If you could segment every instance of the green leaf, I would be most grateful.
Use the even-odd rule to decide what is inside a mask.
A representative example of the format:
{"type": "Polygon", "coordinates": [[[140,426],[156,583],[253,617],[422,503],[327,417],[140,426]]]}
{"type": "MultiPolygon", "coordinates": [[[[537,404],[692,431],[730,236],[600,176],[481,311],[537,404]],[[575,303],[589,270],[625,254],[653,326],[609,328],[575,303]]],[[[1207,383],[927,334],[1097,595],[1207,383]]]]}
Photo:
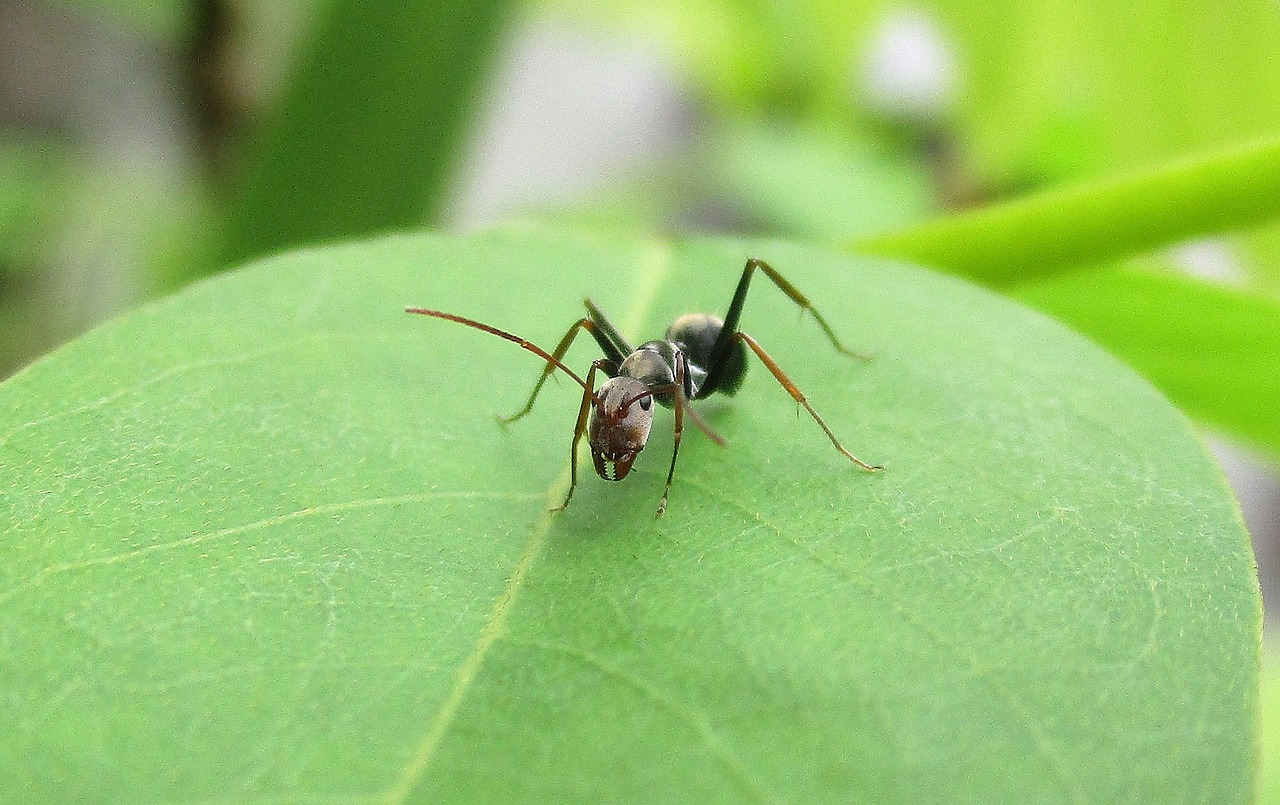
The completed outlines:
{"type": "Polygon", "coordinates": [[[1260,716],[1261,738],[1261,758],[1257,801],[1263,805],[1273,805],[1280,802],[1280,655],[1273,644],[1268,646],[1264,653],[1264,663],[1262,671],[1260,716]]]}
{"type": "Polygon", "coordinates": [[[192,18],[195,14],[190,4],[176,0],[62,0],[54,5],[67,7],[99,23],[103,21],[126,26],[130,31],[172,41],[187,33],[193,25],[192,18]]]}
{"type": "Polygon", "coordinates": [[[58,329],[54,306],[42,275],[47,270],[49,243],[66,227],[75,174],[82,169],[67,146],[54,140],[28,137],[0,129],[0,379],[49,348],[58,329]]]}
{"type": "Polygon", "coordinates": [[[73,164],[72,156],[64,145],[55,141],[12,136],[0,129],[0,272],[26,268],[33,261],[40,242],[49,238],[49,233],[67,204],[68,187],[73,164]]]}
{"type": "Polygon", "coordinates": [[[435,0],[429,3],[387,4],[363,0],[337,0],[327,10],[278,109],[248,153],[245,170],[231,212],[228,254],[236,260],[314,241],[368,234],[420,223],[441,208],[456,159],[458,137],[467,121],[471,99],[496,51],[495,44],[511,0],[435,0]]]}
{"type": "Polygon", "coordinates": [[[1166,244],[1263,223],[1280,217],[1280,141],[1271,141],[1169,166],[1138,176],[1081,184],[940,219],[858,241],[850,246],[859,252],[913,260],[993,284],[1023,281],[1140,253],[1166,244]]]}
{"type": "Polygon", "coordinates": [[[925,217],[934,205],[930,183],[924,169],[900,155],[859,140],[794,125],[739,124],[721,127],[709,136],[703,163],[723,195],[720,204],[742,210],[770,232],[832,240],[860,233],[869,234],[903,226],[925,217]]]}
{"type": "MultiPolygon", "coordinates": [[[[1223,479],[1182,416],[1124,366],[1047,318],[950,277],[776,242],[631,241],[528,229],[460,238],[421,235],[294,253],[207,282],[106,325],[0,386],[0,801],[692,801],[1245,802],[1252,790],[1261,613],[1249,544],[1223,479]],[[580,396],[573,382],[550,383],[530,417],[503,430],[490,415],[519,408],[541,364],[510,343],[449,322],[404,315],[406,303],[471,315],[552,347],[590,294],[637,341],[685,310],[722,310],[747,254],[767,258],[815,302],[847,344],[876,353],[867,363],[839,356],[792,303],[758,277],[742,320],[856,454],[889,467],[875,475],[851,467],[758,364],[736,397],[698,404],[726,449],[687,428],[667,516],[654,519],[670,448],[671,413],[661,411],[649,448],[623,484],[584,476],[567,512],[546,512],[566,492],[568,439],[580,396]]],[[[578,368],[597,355],[587,338],[566,359],[578,368]]]]}
{"type": "Polygon", "coordinates": [[[1134,0],[1121,4],[1099,0],[1078,0],[1069,4],[1000,0],[976,6],[967,0],[931,0],[942,29],[954,39],[965,90],[957,94],[967,138],[987,166],[1016,174],[1034,171],[1048,180],[1156,166],[1185,155],[1275,133],[1280,124],[1280,112],[1273,100],[1280,91],[1280,74],[1273,68],[1274,44],[1280,32],[1280,13],[1270,0],[1240,0],[1227,6],[1209,3],[1170,3],[1165,0],[1134,0]],[[1068,162],[1062,160],[1064,149],[1074,154],[1068,162]]]}
{"type": "Polygon", "coordinates": [[[1280,458],[1280,347],[1280,305],[1274,300],[1166,273],[1135,270],[1112,270],[1080,273],[1015,288],[1011,295],[1057,317],[1109,349],[1147,377],[1184,411],[1209,425],[1267,448],[1275,457],[1280,458]]]}

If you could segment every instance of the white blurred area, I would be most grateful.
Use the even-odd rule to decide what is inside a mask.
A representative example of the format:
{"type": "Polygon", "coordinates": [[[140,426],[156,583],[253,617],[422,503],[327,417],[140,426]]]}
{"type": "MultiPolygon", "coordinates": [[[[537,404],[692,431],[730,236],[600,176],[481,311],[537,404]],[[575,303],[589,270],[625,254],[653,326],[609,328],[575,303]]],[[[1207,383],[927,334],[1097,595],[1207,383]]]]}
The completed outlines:
{"type": "Polygon", "coordinates": [[[1244,520],[1252,537],[1269,632],[1280,628],[1277,620],[1280,616],[1280,476],[1266,464],[1264,460],[1245,449],[1216,438],[1207,438],[1209,447],[1220,463],[1240,503],[1244,520]]]}
{"type": "Polygon", "coordinates": [[[543,20],[531,20],[507,42],[504,58],[483,99],[460,180],[448,214],[451,228],[470,229],[494,222],[530,206],[568,200],[602,186],[631,166],[651,161],[691,139],[690,114],[672,77],[651,42],[619,41],[599,32],[593,36],[579,27],[543,20]]]}

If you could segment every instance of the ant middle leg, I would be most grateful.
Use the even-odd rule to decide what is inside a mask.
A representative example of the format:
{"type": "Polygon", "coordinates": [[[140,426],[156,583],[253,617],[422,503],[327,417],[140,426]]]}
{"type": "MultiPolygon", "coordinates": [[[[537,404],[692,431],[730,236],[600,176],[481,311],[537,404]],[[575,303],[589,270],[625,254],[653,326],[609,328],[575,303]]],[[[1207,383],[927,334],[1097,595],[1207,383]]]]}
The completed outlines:
{"type": "MultiPolygon", "coordinates": [[[[802,312],[807,311],[820,326],[836,350],[849,356],[865,360],[869,357],[863,353],[851,350],[842,345],[833,330],[806,296],[804,295],[765,261],[752,257],[747,262],[742,279],[740,283],[742,299],[739,303],[736,293],[734,302],[738,302],[739,312],[745,300],[746,290],[752,271],[757,267],[786,295],[802,308],[802,312]]],[[[737,316],[734,316],[734,329],[736,332],[737,316]]]]}
{"type": "Polygon", "coordinates": [[[736,332],[733,336],[733,340],[743,342],[751,349],[776,379],[798,404],[805,408],[822,429],[839,452],[863,469],[869,471],[882,471],[883,466],[870,464],[859,459],[843,446],[830,428],[808,401],[806,397],[778,365],[752,336],[742,332],[736,332]]]}

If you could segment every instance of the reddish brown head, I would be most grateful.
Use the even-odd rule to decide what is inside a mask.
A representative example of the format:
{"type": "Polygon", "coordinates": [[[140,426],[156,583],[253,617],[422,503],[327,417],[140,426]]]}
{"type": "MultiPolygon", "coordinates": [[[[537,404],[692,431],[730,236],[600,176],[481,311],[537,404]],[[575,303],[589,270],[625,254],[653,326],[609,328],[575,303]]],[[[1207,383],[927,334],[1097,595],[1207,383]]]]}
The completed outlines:
{"type": "Polygon", "coordinates": [[[644,382],[628,377],[614,377],[602,384],[596,394],[596,401],[588,426],[588,438],[596,471],[601,479],[618,481],[626,477],[637,455],[644,447],[650,431],[652,420],[653,397],[644,382]]]}

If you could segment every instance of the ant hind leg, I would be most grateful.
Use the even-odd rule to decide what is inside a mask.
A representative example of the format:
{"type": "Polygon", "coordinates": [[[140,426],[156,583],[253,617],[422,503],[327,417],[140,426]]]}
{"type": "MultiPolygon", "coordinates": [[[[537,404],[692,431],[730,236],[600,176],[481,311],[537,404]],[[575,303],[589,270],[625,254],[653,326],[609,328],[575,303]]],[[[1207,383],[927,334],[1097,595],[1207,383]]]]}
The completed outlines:
{"type": "Polygon", "coordinates": [[[859,459],[842,445],[834,433],[808,401],[806,397],[753,337],[743,332],[736,332],[733,338],[746,344],[756,355],[776,379],[798,404],[805,408],[822,429],[839,452],[863,469],[872,472],[882,470],[883,466],[870,464],[859,459]]]}
{"type": "Polygon", "coordinates": [[[757,268],[764,273],[778,289],[805,311],[811,314],[835,349],[843,355],[869,361],[869,355],[848,349],[839,340],[834,331],[807,297],[766,262],[757,258],[749,258],[746,263],[725,317],[723,326],[712,349],[703,386],[707,390],[703,396],[713,393],[720,384],[725,381],[730,361],[731,347],[738,333],[738,325],[754,272],[757,268]]]}

